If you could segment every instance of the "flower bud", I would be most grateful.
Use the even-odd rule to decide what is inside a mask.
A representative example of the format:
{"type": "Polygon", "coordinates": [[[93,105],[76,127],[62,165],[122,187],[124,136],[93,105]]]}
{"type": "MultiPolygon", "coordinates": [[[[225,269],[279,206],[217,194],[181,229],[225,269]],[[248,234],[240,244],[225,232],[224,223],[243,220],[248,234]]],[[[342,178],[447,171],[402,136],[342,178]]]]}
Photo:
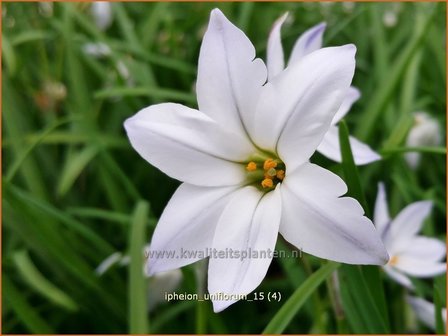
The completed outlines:
{"type": "Polygon", "coordinates": [[[91,13],[95,21],[95,23],[100,30],[105,30],[111,25],[113,20],[111,4],[105,1],[97,1],[92,3],[91,8],[91,13]]]}
{"type": "MultiPolygon", "coordinates": [[[[415,112],[414,115],[414,124],[408,134],[406,142],[407,147],[413,147],[436,146],[441,143],[441,131],[440,126],[436,119],[433,118],[428,114],[424,112],[415,112]]],[[[405,154],[405,158],[409,166],[414,169],[418,167],[420,160],[421,153],[413,152],[405,154]]]]}

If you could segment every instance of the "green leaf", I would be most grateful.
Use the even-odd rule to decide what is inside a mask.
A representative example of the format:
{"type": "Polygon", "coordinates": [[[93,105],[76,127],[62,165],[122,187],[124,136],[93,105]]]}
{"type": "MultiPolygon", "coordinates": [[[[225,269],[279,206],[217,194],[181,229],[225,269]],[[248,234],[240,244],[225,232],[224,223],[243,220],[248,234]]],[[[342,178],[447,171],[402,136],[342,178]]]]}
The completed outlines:
{"type": "Polygon", "coordinates": [[[87,207],[71,207],[66,210],[69,214],[80,217],[85,218],[90,218],[104,220],[106,221],[120,223],[118,224],[130,225],[131,221],[131,216],[127,214],[113,211],[87,207]]]}
{"type": "Polygon", "coordinates": [[[349,138],[349,132],[346,124],[343,119],[339,124],[339,138],[341,151],[342,161],[342,166],[346,182],[348,186],[348,191],[347,195],[351,196],[359,201],[368,217],[370,216],[370,212],[362,188],[359,173],[357,168],[355,164],[350,145],[349,138]]]}
{"type": "Polygon", "coordinates": [[[192,301],[180,301],[168,309],[163,311],[160,311],[156,317],[152,321],[151,328],[152,332],[158,332],[162,333],[163,331],[162,327],[175,321],[179,315],[193,310],[193,305],[196,304],[192,301]]]}
{"type": "Polygon", "coordinates": [[[57,189],[58,194],[61,196],[65,195],[70,189],[76,180],[86,167],[93,158],[98,154],[99,150],[98,146],[94,145],[90,145],[75,153],[68,157],[60,178],[59,183],[57,189]]]}
{"type": "Polygon", "coordinates": [[[38,334],[54,334],[54,331],[52,329],[42,317],[38,315],[35,308],[30,305],[27,301],[23,294],[13,283],[8,277],[4,276],[2,279],[2,292],[4,295],[5,305],[6,305],[15,312],[19,319],[26,327],[31,333],[38,334]]]}
{"type": "MultiPolygon", "coordinates": [[[[433,17],[436,12],[437,4],[434,4],[428,14],[420,20],[420,16],[416,21],[416,26],[417,34],[409,40],[408,44],[398,56],[395,62],[390,67],[391,71],[387,74],[387,78],[383,78],[384,82],[383,85],[379,85],[377,90],[367,105],[368,106],[363,114],[363,118],[359,123],[359,127],[356,133],[357,137],[361,139],[365,139],[369,138],[378,119],[381,113],[384,111],[389,100],[400,81],[412,58],[419,49],[420,45],[423,43],[429,28],[433,22],[433,17]]],[[[417,14],[422,16],[425,14],[419,13],[417,14]]]]}
{"type": "Polygon", "coordinates": [[[26,282],[40,294],[56,304],[70,311],[74,311],[78,310],[78,306],[68,295],[58,288],[44,277],[34,264],[25,250],[14,252],[13,259],[17,268],[21,274],[25,282],[26,282]]]}
{"type": "MultiPolygon", "coordinates": [[[[15,89],[12,81],[4,74],[2,78],[2,122],[3,132],[2,136],[6,135],[10,139],[11,151],[13,157],[17,159],[20,153],[26,152],[21,139],[32,127],[26,113],[28,108],[22,98],[22,93],[15,89]]],[[[26,162],[20,166],[20,175],[24,180],[29,190],[35,195],[42,199],[48,199],[48,192],[45,185],[42,172],[41,167],[33,156],[27,158],[26,162]]]]}
{"type": "MultiPolygon", "coordinates": [[[[41,139],[42,134],[28,134],[13,140],[18,140],[31,144],[35,142],[40,142],[41,144],[52,145],[57,145],[61,144],[66,145],[91,144],[93,138],[89,135],[80,133],[64,132],[60,132],[54,131],[41,139]]],[[[118,138],[115,136],[98,133],[94,136],[101,144],[104,147],[113,148],[128,149],[130,145],[126,139],[118,138]]],[[[3,144],[2,142],[3,147],[9,147],[13,146],[14,141],[9,137],[4,139],[3,144]]]]}
{"type": "Polygon", "coordinates": [[[348,320],[354,329],[358,329],[357,332],[366,333],[375,333],[384,334],[389,333],[389,328],[386,323],[386,321],[378,308],[374,299],[373,293],[368,285],[365,277],[360,266],[344,265],[340,269],[340,284],[348,295],[342,295],[344,308],[346,307],[348,302],[349,309],[346,311],[348,320]],[[360,330],[359,322],[362,322],[362,330],[360,330]],[[355,311],[355,315],[349,314],[355,311]],[[346,301],[349,296],[349,302],[346,301]]]}
{"type": "MultiPolygon", "coordinates": [[[[35,217],[37,213],[42,215],[41,219],[48,221],[49,219],[59,224],[47,223],[50,224],[47,228],[53,237],[58,237],[56,227],[61,223],[62,223],[88,241],[99,250],[106,254],[111,254],[114,250],[110,244],[89,227],[73,218],[63,211],[55,207],[51,204],[41,200],[26,192],[10,184],[5,183],[3,189],[9,200],[13,200],[26,210],[30,209],[32,211],[34,210],[33,214],[35,217]]],[[[41,228],[44,224],[40,224],[41,228]]]]}
{"type": "MultiPolygon", "coordinates": [[[[341,273],[346,280],[340,286],[348,286],[349,290],[349,295],[353,295],[352,298],[347,301],[348,295],[344,296],[348,305],[353,307],[350,311],[356,311],[355,315],[348,315],[348,318],[354,328],[358,328],[358,310],[364,322],[365,332],[373,332],[386,333],[389,329],[388,315],[384,291],[378,269],[375,267],[367,266],[362,269],[358,267],[349,265],[345,265],[341,269],[341,273]],[[354,291],[358,294],[353,296],[354,291]]],[[[361,184],[359,173],[354,161],[350,145],[348,128],[344,120],[339,123],[339,138],[341,150],[342,162],[342,166],[348,187],[348,194],[359,200],[369,218],[370,213],[361,184]]]]}
{"type": "Polygon", "coordinates": [[[17,66],[16,56],[12,45],[9,40],[6,36],[2,34],[2,56],[5,64],[12,78],[15,74],[17,66]]]}
{"type": "Polygon", "coordinates": [[[384,321],[389,331],[390,325],[388,310],[385,293],[381,277],[381,270],[378,266],[368,265],[364,265],[366,266],[361,266],[362,272],[366,280],[366,282],[375,303],[375,305],[378,309],[382,318],[384,321]]]}
{"type": "Polygon", "coordinates": [[[65,43],[65,63],[68,81],[67,82],[67,87],[72,97],[68,102],[70,105],[69,109],[73,115],[80,114],[85,116],[86,121],[91,119],[92,115],[91,110],[91,93],[87,84],[86,77],[87,74],[82,66],[80,55],[73,42],[75,31],[74,13],[77,12],[75,4],[66,4],[63,8],[63,24],[60,28],[63,35],[63,40],[65,43]]]}
{"type": "Polygon", "coordinates": [[[263,332],[263,334],[281,334],[286,328],[303,305],[312,294],[325,279],[335,270],[341,265],[333,262],[329,262],[322,266],[319,270],[314,273],[299,287],[296,290],[288,300],[284,304],[271,320],[263,332]]]}
{"type": "Polygon", "coordinates": [[[203,301],[203,296],[206,291],[208,261],[207,259],[203,259],[194,264],[195,268],[196,289],[199,299],[196,303],[196,317],[195,334],[206,334],[208,322],[207,313],[210,309],[209,306],[209,302],[203,301]]]}
{"type": "Polygon", "coordinates": [[[135,186],[129,178],[123,171],[114,158],[105,148],[100,154],[102,160],[110,172],[110,173],[114,175],[114,179],[122,183],[124,189],[129,195],[132,199],[137,200],[141,198],[139,192],[135,186]]]}
{"type": "Polygon", "coordinates": [[[439,147],[433,146],[435,147],[405,147],[385,148],[379,152],[383,155],[399,153],[416,152],[422,153],[426,153],[442,155],[446,155],[447,151],[448,150],[444,147],[439,147]]]}
{"type": "Polygon", "coordinates": [[[238,23],[237,25],[241,30],[246,31],[252,15],[253,13],[255,3],[251,2],[244,2],[241,7],[240,14],[238,19],[238,23]]]}
{"type": "Polygon", "coordinates": [[[344,313],[354,333],[358,334],[362,334],[367,332],[367,328],[362,318],[360,311],[358,310],[350,292],[351,291],[349,287],[344,285],[340,283],[340,288],[339,286],[340,291],[343,308],[344,313]]]}
{"type": "Polygon", "coordinates": [[[149,213],[149,207],[148,203],[144,201],[139,201],[136,206],[133,217],[129,243],[130,247],[130,254],[131,260],[130,264],[129,295],[129,318],[130,324],[129,328],[131,334],[147,334],[149,331],[149,326],[147,314],[147,280],[143,274],[144,256],[144,248],[146,241],[146,224],[149,213]]]}
{"type": "Polygon", "coordinates": [[[436,333],[445,335],[445,325],[442,316],[443,316],[443,312],[442,310],[443,308],[441,300],[440,294],[436,285],[434,285],[433,295],[435,308],[435,313],[436,329],[436,333]]]}
{"type": "Polygon", "coordinates": [[[173,100],[195,104],[196,104],[196,98],[193,94],[169,89],[149,87],[117,87],[113,88],[109,88],[97,91],[93,96],[98,99],[102,98],[125,97],[149,97],[154,99],[173,100]]]}
{"type": "Polygon", "coordinates": [[[27,31],[21,32],[21,33],[14,36],[11,40],[11,45],[15,47],[16,47],[22,44],[30,42],[34,42],[53,38],[55,36],[54,32],[39,30],[36,30],[32,31],[27,31]]]}
{"type": "Polygon", "coordinates": [[[67,118],[58,121],[49,126],[49,127],[40,134],[35,137],[28,146],[28,147],[24,149],[20,156],[16,159],[9,169],[6,175],[6,181],[10,182],[18,171],[23,163],[26,159],[39,144],[51,133],[57,128],[70,122],[74,120],[73,118],[67,118]]]}

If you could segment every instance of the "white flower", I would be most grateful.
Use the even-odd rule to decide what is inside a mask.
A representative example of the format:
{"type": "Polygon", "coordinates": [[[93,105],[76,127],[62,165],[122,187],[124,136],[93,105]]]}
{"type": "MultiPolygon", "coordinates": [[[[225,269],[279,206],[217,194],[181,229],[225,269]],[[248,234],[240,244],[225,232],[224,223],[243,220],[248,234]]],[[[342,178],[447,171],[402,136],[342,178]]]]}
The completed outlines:
{"type": "MultiPolygon", "coordinates": [[[[349,111],[353,103],[359,99],[360,93],[358,89],[354,87],[350,87],[346,94],[345,98],[337,113],[333,117],[330,128],[329,128],[317,149],[318,152],[335,161],[341,162],[341,154],[338,133],[338,128],[336,125],[349,111]]],[[[281,28],[289,13],[286,13],[274,23],[268,40],[267,55],[267,65],[269,82],[277,76],[285,69],[283,48],[281,41],[281,28]]],[[[326,27],[326,23],[321,23],[308,30],[299,37],[295,43],[288,62],[288,67],[303,59],[307,55],[322,48],[322,38],[326,27]]],[[[367,164],[381,159],[382,158],[367,145],[361,142],[354,137],[350,137],[350,143],[354,158],[357,165],[367,164]]]]}
{"type": "Polygon", "coordinates": [[[432,201],[421,201],[410,204],[399,213],[394,220],[391,220],[388,209],[387,200],[384,184],[380,182],[375,206],[374,217],[374,224],[381,235],[385,246],[390,256],[390,260],[383,268],[390,277],[409,289],[413,288],[412,282],[408,276],[420,277],[422,278],[435,276],[446,272],[446,264],[442,262],[446,255],[446,248],[445,243],[436,239],[417,235],[421,229],[425,218],[429,215],[432,207],[432,201]]]}
{"type": "Polygon", "coordinates": [[[350,14],[351,13],[354,11],[356,4],[356,2],[350,2],[352,1],[347,2],[345,1],[343,2],[342,3],[343,11],[350,14]]]}
{"type": "Polygon", "coordinates": [[[171,292],[175,290],[179,287],[181,282],[183,278],[182,272],[178,269],[168,271],[159,273],[154,275],[149,278],[148,291],[148,310],[153,311],[156,306],[165,301],[165,294],[171,292]]]}
{"type": "Polygon", "coordinates": [[[94,19],[96,26],[101,30],[106,30],[111,25],[113,20],[111,4],[109,2],[105,1],[94,1],[91,5],[91,13],[94,19]]]}
{"type": "MultiPolygon", "coordinates": [[[[433,330],[437,329],[436,328],[435,309],[434,304],[425,300],[421,298],[411,296],[407,296],[407,300],[409,304],[410,304],[419,320],[429,328],[433,330]]],[[[442,318],[446,329],[446,308],[442,308],[442,318]]]]}
{"type": "MultiPolygon", "coordinates": [[[[165,293],[174,291],[179,287],[183,277],[182,272],[178,269],[158,273],[152,276],[147,275],[144,268],[143,273],[148,279],[148,310],[153,311],[155,307],[165,301],[165,293]]],[[[95,272],[98,276],[102,276],[104,274],[113,266],[117,264],[120,266],[127,266],[130,262],[130,255],[124,255],[120,252],[117,251],[112,254],[101,262],[96,269],[95,272]]],[[[148,257],[149,245],[144,247],[145,257],[148,257]]]]}
{"type": "Polygon", "coordinates": [[[391,10],[388,10],[384,12],[383,17],[383,22],[385,26],[390,28],[396,26],[396,25],[398,21],[397,13],[395,11],[391,10]]]}
{"type": "Polygon", "coordinates": [[[123,256],[121,252],[115,252],[109,256],[101,262],[95,270],[95,272],[98,276],[102,276],[104,274],[114,265],[121,262],[123,258],[123,256]]]}
{"type": "Polygon", "coordinates": [[[123,79],[126,81],[128,86],[132,86],[133,84],[133,80],[131,76],[130,72],[127,66],[124,61],[119,60],[116,64],[116,67],[117,71],[121,77],[123,79]]]}
{"type": "Polygon", "coordinates": [[[38,9],[40,14],[45,17],[51,17],[53,14],[54,9],[53,7],[53,3],[51,2],[39,2],[38,5],[38,9]]]}
{"type": "MultiPolygon", "coordinates": [[[[409,132],[407,137],[406,144],[409,147],[432,146],[436,146],[440,144],[442,139],[440,126],[436,119],[432,118],[431,116],[424,112],[414,112],[414,124],[409,132]]],[[[414,152],[410,153],[406,153],[405,158],[409,166],[414,169],[418,167],[420,160],[420,153],[414,152]]]]}
{"type": "Polygon", "coordinates": [[[98,58],[102,58],[110,55],[111,54],[111,50],[107,44],[100,42],[95,43],[89,42],[90,43],[85,43],[82,47],[83,52],[88,55],[98,58]]]}
{"type": "MultiPolygon", "coordinates": [[[[255,49],[245,34],[232,24],[218,9],[211,11],[210,22],[201,47],[198,65],[197,92],[199,111],[177,104],[166,103],[147,107],[125,122],[125,127],[132,145],[143,158],[173,178],[183,181],[164,210],[152,238],[151,251],[158,254],[149,259],[148,268],[150,274],[179,268],[210,255],[208,271],[208,289],[210,294],[245,295],[255,289],[266,275],[272,256],[266,255],[268,250],[274,250],[278,234],[305,252],[324,258],[352,264],[385,264],[388,256],[377,232],[357,201],[348,197],[339,197],[347,192],[346,184],[335,174],[308,162],[326,132],[350,85],[355,67],[355,47],[351,45],[322,49],[305,57],[266,84],[267,70],[262,60],[255,58],[255,49]],[[248,250],[265,251],[264,257],[250,258],[213,257],[210,248],[223,252],[230,250],[242,253],[248,250]],[[208,251],[205,256],[200,251],[208,251]]],[[[235,302],[214,300],[214,309],[217,313],[235,302]]]]}

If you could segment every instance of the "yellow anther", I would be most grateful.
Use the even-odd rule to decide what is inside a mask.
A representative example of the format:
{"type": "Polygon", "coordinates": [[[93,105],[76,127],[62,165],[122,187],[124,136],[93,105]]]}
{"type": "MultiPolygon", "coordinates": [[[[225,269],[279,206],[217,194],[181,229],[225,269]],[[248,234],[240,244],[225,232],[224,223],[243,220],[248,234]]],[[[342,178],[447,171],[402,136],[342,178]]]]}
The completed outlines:
{"type": "Polygon", "coordinates": [[[267,159],[264,163],[263,167],[266,171],[270,169],[271,168],[275,168],[277,166],[277,162],[275,160],[271,159],[267,159]]]}
{"type": "Polygon", "coordinates": [[[255,162],[252,161],[248,163],[246,167],[246,170],[251,172],[256,170],[257,168],[257,166],[255,162]]]}
{"type": "Polygon", "coordinates": [[[279,170],[276,172],[276,176],[279,180],[283,180],[285,176],[285,174],[284,170],[279,170]]]}
{"type": "Polygon", "coordinates": [[[391,266],[395,266],[398,262],[398,257],[394,255],[394,256],[391,257],[388,263],[391,266]]]}
{"type": "Polygon", "coordinates": [[[266,175],[271,177],[275,177],[277,172],[275,169],[276,168],[270,168],[266,173],[266,175]]]}
{"type": "Polygon", "coordinates": [[[262,187],[265,188],[272,188],[273,186],[273,180],[269,178],[265,178],[261,183],[262,187]]]}

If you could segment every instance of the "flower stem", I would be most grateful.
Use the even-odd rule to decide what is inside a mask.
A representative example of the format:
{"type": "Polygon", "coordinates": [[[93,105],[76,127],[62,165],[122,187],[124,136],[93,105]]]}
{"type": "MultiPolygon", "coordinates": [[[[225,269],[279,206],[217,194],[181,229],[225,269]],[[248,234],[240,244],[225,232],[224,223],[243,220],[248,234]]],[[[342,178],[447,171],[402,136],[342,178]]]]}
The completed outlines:
{"type": "Polygon", "coordinates": [[[297,313],[299,310],[310,296],[327,277],[336,269],[341,265],[338,263],[332,262],[328,262],[313,274],[299,287],[295,291],[289,299],[284,304],[272,319],[264,330],[262,334],[279,334],[283,332],[297,313]]]}
{"type": "MultiPolygon", "coordinates": [[[[312,329],[313,329],[313,333],[326,334],[326,326],[325,309],[321,299],[317,291],[313,291],[312,297],[315,319],[312,329]]],[[[310,276],[312,275],[312,269],[307,259],[306,258],[302,258],[303,265],[306,273],[310,276]]]]}
{"type": "MultiPolygon", "coordinates": [[[[207,327],[207,320],[206,316],[207,312],[207,302],[201,300],[197,300],[196,307],[196,334],[205,334],[207,327]]],[[[206,274],[207,267],[208,265],[207,260],[202,260],[197,263],[195,271],[196,277],[197,288],[197,292],[198,296],[202,299],[205,292],[206,274]]]]}

